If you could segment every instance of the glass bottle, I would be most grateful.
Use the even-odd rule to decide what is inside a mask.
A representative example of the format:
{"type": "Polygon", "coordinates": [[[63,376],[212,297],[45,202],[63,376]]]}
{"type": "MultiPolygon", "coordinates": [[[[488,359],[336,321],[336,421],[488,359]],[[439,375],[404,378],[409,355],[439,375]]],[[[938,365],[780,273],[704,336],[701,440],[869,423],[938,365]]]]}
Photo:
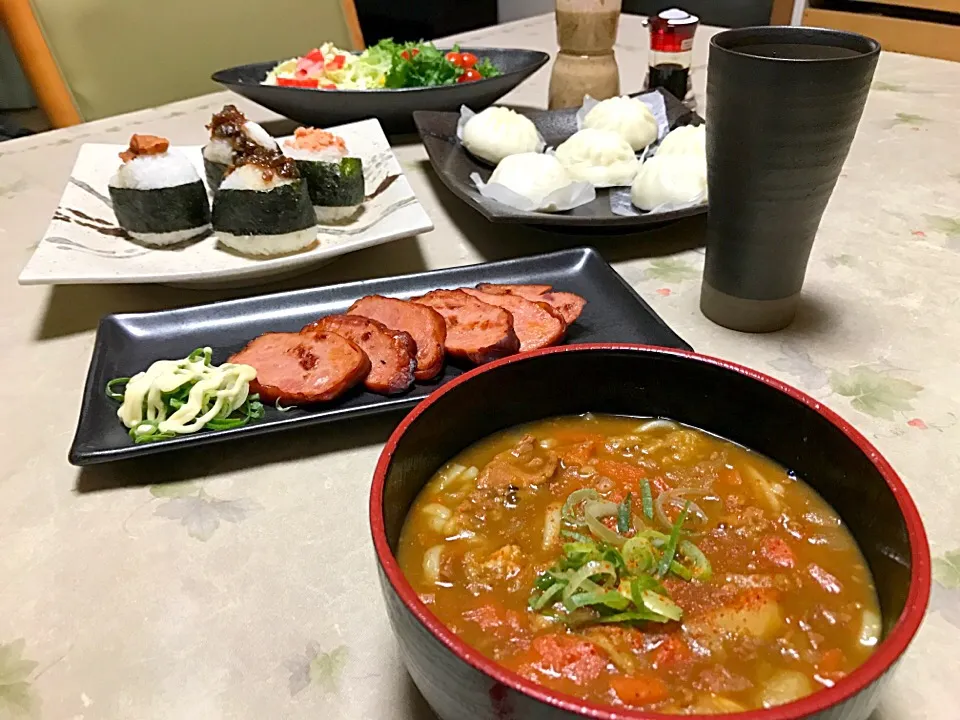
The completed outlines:
{"type": "Polygon", "coordinates": [[[586,94],[600,100],[618,95],[620,90],[619,72],[613,48],[616,41],[622,0],[556,0],[556,20],[559,51],[551,74],[548,105],[550,109],[578,107],[586,94]]]}
{"type": "Polygon", "coordinates": [[[692,63],[694,36],[699,23],[699,18],[685,11],[673,8],[661,12],[649,18],[648,24],[650,36],[649,68],[646,85],[648,89],[663,88],[692,108],[695,104],[690,75],[690,68],[692,63]]]}

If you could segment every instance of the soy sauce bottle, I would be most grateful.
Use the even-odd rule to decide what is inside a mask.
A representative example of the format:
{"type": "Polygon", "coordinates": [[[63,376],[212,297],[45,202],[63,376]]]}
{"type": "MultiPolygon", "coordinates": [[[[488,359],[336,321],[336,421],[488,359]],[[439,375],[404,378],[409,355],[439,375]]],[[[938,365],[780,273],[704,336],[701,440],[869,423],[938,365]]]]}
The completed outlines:
{"type": "Polygon", "coordinates": [[[693,93],[690,72],[692,61],[694,37],[700,18],[682,10],[673,8],[661,12],[655,16],[650,17],[648,23],[650,39],[649,67],[646,85],[648,89],[662,88],[681,100],[692,109],[696,103],[693,93]]]}

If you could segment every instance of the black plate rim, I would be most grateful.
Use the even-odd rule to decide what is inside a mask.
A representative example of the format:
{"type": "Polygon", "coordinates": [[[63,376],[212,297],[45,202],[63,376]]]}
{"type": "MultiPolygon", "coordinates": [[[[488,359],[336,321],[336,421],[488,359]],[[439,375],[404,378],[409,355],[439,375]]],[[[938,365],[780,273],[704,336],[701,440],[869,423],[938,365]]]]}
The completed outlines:
{"type": "MultiPolygon", "coordinates": [[[[444,185],[459,198],[492,223],[566,227],[614,228],[635,227],[640,228],[657,225],[688,217],[701,215],[707,212],[708,206],[703,204],[687,208],[658,213],[629,216],[612,215],[602,218],[593,218],[554,213],[535,212],[515,210],[506,206],[502,212],[494,212],[475,198],[459,184],[455,183],[440,167],[441,161],[435,154],[435,143],[448,143],[449,138],[431,132],[426,128],[427,121],[439,117],[457,115],[450,111],[414,110],[413,115],[414,123],[428,156],[431,166],[444,185]]],[[[564,113],[570,110],[532,110],[525,108],[514,108],[520,113],[532,119],[556,113],[564,113]]],[[[690,116],[695,122],[689,124],[701,124],[705,120],[698,114],[690,110],[690,116]]],[[[658,92],[675,100],[681,102],[663,89],[657,88],[658,92]]],[[[631,97],[649,93],[649,90],[630,94],[631,97]]]]}
{"type": "MultiPolygon", "coordinates": [[[[427,396],[382,397],[375,406],[329,408],[315,414],[277,419],[267,424],[253,424],[215,432],[204,432],[176,437],[160,442],[91,450],[79,449],[87,435],[98,432],[100,428],[86,419],[92,416],[93,403],[106,399],[98,380],[109,346],[106,337],[112,327],[128,321],[162,315],[172,319],[210,309],[239,311],[246,305],[257,305],[279,297],[295,301],[315,294],[319,291],[334,294],[341,291],[360,290],[358,297],[365,293],[361,289],[371,284],[402,280],[412,284],[454,271],[482,268],[504,269],[547,261],[569,260],[565,267],[578,272],[589,263],[598,263],[659,326],[671,343],[663,346],[693,350],[647,303],[627,281],[593,247],[583,246],[558,251],[404,274],[234,299],[151,312],[109,314],[100,319],[83,391],[76,429],[68,454],[68,461],[75,466],[83,466],[157,454],[178,449],[228,441],[237,437],[265,435],[282,431],[290,427],[307,427],[349,418],[383,414],[415,406],[427,396]]],[[[437,389],[446,383],[436,383],[437,389]]]]}
{"type": "MultiPolygon", "coordinates": [[[[534,55],[535,59],[529,64],[502,74],[470,83],[472,87],[482,86],[490,82],[521,75],[528,76],[548,62],[550,55],[543,51],[521,48],[472,47],[460,47],[460,51],[467,51],[478,55],[484,52],[495,51],[499,53],[508,53],[515,52],[534,55]]],[[[286,60],[273,60],[234,66],[216,71],[211,76],[212,80],[227,87],[257,87],[274,88],[278,90],[317,93],[315,89],[264,85],[260,82],[255,83],[238,80],[230,80],[223,77],[229,73],[235,73],[268,65],[274,66],[286,60]]],[[[388,94],[416,94],[457,87],[457,84],[422,87],[402,88],[348,89],[325,90],[321,94],[325,96],[340,94],[363,96],[372,96],[388,94]]],[[[442,52],[449,52],[452,48],[437,47],[442,52]]],[[[360,54],[356,50],[351,54],[360,54]]]]}

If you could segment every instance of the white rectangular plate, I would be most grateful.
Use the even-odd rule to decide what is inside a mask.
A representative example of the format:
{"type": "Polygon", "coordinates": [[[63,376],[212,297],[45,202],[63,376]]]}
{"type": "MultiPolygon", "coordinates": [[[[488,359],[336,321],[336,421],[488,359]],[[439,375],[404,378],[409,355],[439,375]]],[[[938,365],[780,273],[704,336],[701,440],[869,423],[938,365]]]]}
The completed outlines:
{"type": "MultiPolygon", "coordinates": [[[[344,138],[350,153],[363,159],[367,199],[359,216],[348,225],[320,226],[317,244],[302,253],[268,258],[250,258],[225,250],[214,235],[161,250],[127,239],[117,225],[108,194],[107,184],[120,162],[117,155],[126,147],[104,144],[83,144],[56,212],[41,242],[18,278],[21,285],[60,284],[159,283],[188,284],[246,284],[261,278],[295,273],[353,251],[432,230],[434,226],[407,181],[376,118],[328,129],[344,138]]],[[[179,150],[196,165],[201,179],[204,175],[200,146],[179,146],[179,150]]]]}

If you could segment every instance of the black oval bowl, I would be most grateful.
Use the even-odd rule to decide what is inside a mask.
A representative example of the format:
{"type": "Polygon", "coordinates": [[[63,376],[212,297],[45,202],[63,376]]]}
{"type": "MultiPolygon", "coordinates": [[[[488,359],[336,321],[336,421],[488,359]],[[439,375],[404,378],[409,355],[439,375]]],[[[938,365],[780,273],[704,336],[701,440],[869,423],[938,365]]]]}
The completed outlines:
{"type": "Polygon", "coordinates": [[[776,708],[724,715],[739,720],[865,720],[876,705],[880,691],[920,625],[930,594],[930,554],[920,517],[900,478],[873,446],[848,423],[814,399],[777,380],[732,363],[687,352],[636,345],[581,345],[553,348],[514,356],[468,372],[434,392],[408,415],[391,436],[378,462],[371,491],[370,518],[385,605],[406,667],[426,700],[442,720],[556,720],[585,717],[607,720],[673,720],[678,716],[625,710],[589,702],[542,687],[498,665],[461,641],[424,605],[399,568],[395,553],[403,521],[418,492],[442,464],[477,440],[513,425],[552,416],[588,412],[668,417],[704,429],[769,456],[805,479],[838,511],[859,544],[873,573],[884,619],[884,636],[875,653],[861,666],[831,688],[776,708]]]}
{"type": "Polygon", "coordinates": [[[417,110],[458,111],[463,104],[476,111],[484,109],[520,84],[548,61],[550,55],[539,51],[520,49],[486,48],[460,48],[483,58],[488,58],[501,71],[501,75],[473,82],[433,87],[365,90],[318,90],[262,85],[267,73],[282,60],[238,66],[218,71],[211,76],[213,80],[241,95],[301,124],[323,127],[376,117],[387,132],[414,131],[412,113],[417,110]]]}

